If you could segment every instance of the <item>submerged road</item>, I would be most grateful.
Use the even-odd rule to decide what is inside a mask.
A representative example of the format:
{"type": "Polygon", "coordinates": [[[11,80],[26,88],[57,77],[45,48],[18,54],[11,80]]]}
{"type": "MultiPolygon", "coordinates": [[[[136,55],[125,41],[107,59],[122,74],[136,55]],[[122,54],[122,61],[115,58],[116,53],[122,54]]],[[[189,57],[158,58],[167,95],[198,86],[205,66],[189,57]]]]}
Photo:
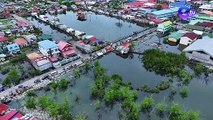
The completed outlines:
{"type": "MultiPolygon", "coordinates": [[[[34,82],[34,81],[40,79],[42,82],[46,80],[41,80],[43,78],[46,76],[52,76],[51,73],[55,72],[53,71],[62,72],[69,72],[67,71],[72,70],[71,67],[72,66],[76,65],[77,66],[82,65],[83,61],[88,60],[94,60],[99,58],[97,57],[93,58],[91,57],[87,54],[86,54],[82,56],[83,57],[77,60],[60,67],[48,72],[30,79],[24,82],[19,84],[19,85],[14,86],[0,93],[0,98],[2,98],[6,96],[9,96],[10,92],[12,92],[14,93],[17,88],[21,85],[25,86],[32,87],[36,85],[34,82]]],[[[103,52],[106,48],[110,46],[114,47],[128,41],[128,42],[132,42],[149,34],[154,33],[152,32],[156,31],[156,27],[151,27],[153,28],[148,28],[140,31],[134,34],[132,34],[117,40],[114,42],[110,43],[110,45],[105,47],[102,49],[95,52],[96,53],[100,52],[104,53],[103,52]]],[[[104,54],[110,53],[112,51],[107,51],[109,52],[105,52],[104,54]]],[[[20,17],[16,16],[16,18],[22,19],[20,17]]]]}

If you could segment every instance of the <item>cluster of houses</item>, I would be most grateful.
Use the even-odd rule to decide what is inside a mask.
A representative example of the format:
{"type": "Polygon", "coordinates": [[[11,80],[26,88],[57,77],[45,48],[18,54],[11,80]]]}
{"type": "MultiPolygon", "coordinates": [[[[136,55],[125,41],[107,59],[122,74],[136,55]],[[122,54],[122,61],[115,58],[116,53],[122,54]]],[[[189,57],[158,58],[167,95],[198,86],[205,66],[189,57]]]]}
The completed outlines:
{"type": "Polygon", "coordinates": [[[79,31],[60,23],[58,19],[53,18],[53,20],[49,20],[49,18],[45,15],[41,15],[37,16],[34,16],[38,19],[55,27],[56,27],[62,31],[63,31],[68,34],[76,37],[79,41],[75,44],[77,48],[81,50],[82,52],[86,53],[90,53],[96,50],[96,48],[100,48],[104,46],[105,42],[104,42],[101,40],[92,35],[87,35],[85,32],[79,31]]]}
{"type": "Polygon", "coordinates": [[[8,106],[4,104],[0,104],[0,120],[38,120],[37,118],[33,116],[28,114],[24,115],[20,112],[15,109],[12,109],[8,107],[8,106]]]}

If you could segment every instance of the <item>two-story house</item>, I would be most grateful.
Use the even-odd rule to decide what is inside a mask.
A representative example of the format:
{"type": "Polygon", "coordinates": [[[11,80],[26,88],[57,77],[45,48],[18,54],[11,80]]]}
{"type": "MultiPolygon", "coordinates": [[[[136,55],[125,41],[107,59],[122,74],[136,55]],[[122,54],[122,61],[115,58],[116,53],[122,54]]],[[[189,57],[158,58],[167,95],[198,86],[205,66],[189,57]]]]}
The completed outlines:
{"type": "Polygon", "coordinates": [[[7,45],[7,49],[10,55],[11,54],[15,54],[20,52],[20,48],[18,44],[14,43],[13,44],[7,45]]]}
{"type": "Polygon", "coordinates": [[[58,45],[54,42],[49,40],[46,40],[38,42],[39,47],[39,51],[45,56],[49,57],[51,61],[54,60],[52,61],[57,61],[57,59],[60,53],[58,45]]]}
{"type": "Polygon", "coordinates": [[[69,57],[75,55],[76,53],[71,44],[64,41],[59,41],[58,45],[59,47],[59,49],[63,57],[69,57]]]}

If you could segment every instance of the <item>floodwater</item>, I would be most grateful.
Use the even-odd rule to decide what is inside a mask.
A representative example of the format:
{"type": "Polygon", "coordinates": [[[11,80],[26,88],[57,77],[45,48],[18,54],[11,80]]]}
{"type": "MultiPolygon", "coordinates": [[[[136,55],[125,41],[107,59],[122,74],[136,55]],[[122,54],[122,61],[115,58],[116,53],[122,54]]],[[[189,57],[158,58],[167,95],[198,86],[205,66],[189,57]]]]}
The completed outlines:
{"type": "MultiPolygon", "coordinates": [[[[168,105],[174,102],[181,104],[186,110],[190,110],[190,109],[199,111],[202,120],[209,120],[213,119],[212,109],[213,105],[213,83],[210,77],[206,80],[199,78],[194,78],[188,86],[189,90],[189,94],[187,98],[183,99],[180,96],[178,91],[181,87],[173,83],[173,87],[177,89],[177,93],[171,101],[169,97],[171,89],[166,90],[162,91],[158,94],[152,94],[152,95],[140,92],[137,102],[140,103],[144,96],[148,95],[155,99],[156,102],[164,102],[168,104],[168,105]]],[[[108,74],[113,74],[115,73],[121,75],[126,82],[131,82],[133,86],[138,87],[145,85],[154,86],[163,80],[168,79],[164,76],[157,75],[153,72],[150,72],[145,69],[142,64],[140,55],[133,54],[133,56],[128,56],[127,58],[123,58],[113,53],[107,55],[100,59],[100,63],[106,70],[108,74]]],[[[88,116],[89,120],[96,120],[98,116],[98,113],[95,109],[95,104],[96,100],[92,100],[90,97],[90,85],[94,82],[92,73],[90,72],[89,74],[83,75],[78,79],[74,80],[76,81],[74,86],[69,86],[68,90],[64,92],[59,91],[56,95],[52,92],[44,92],[44,90],[39,91],[37,95],[45,95],[51,97],[61,103],[65,98],[68,99],[72,107],[72,113],[76,114],[79,113],[83,113],[88,116]],[[79,99],[78,104],[75,100],[78,95],[79,99]]],[[[115,30],[124,29],[120,31],[130,31],[128,27],[129,23],[125,22],[123,26],[124,28],[113,29],[117,27],[114,23],[119,20],[111,18],[105,16],[92,14],[90,19],[88,16],[88,21],[83,22],[77,21],[73,12],[68,12],[67,16],[63,15],[59,15],[61,22],[66,23],[76,29],[81,30],[89,34],[92,34],[103,39],[114,40],[120,37],[118,32],[115,30]],[[96,20],[97,25],[93,25],[96,20]],[[110,24],[112,29],[105,29],[110,28],[110,24]],[[100,29],[104,29],[101,32],[100,29]],[[85,24],[90,23],[92,24],[85,24]]],[[[162,43],[162,39],[159,40],[154,34],[152,38],[151,36],[145,43],[136,43],[135,51],[142,51],[146,49],[159,47],[155,44],[159,42],[163,45],[159,46],[162,50],[174,52],[179,53],[177,46],[172,46],[166,45],[162,43]]],[[[116,104],[112,109],[105,107],[103,103],[102,104],[103,108],[101,110],[101,120],[118,120],[118,111],[121,111],[120,105],[116,104]]],[[[56,31],[51,29],[50,27],[43,24],[39,24],[46,32],[53,31],[57,33],[56,35],[62,39],[65,35],[56,31]]],[[[24,101],[10,103],[12,106],[19,108],[24,101]]],[[[71,72],[62,77],[64,77],[70,80],[73,85],[74,81],[70,79],[71,72]]],[[[155,120],[157,119],[154,111],[149,119],[155,120]]],[[[141,119],[148,119],[148,115],[141,113],[141,119]]],[[[139,28],[142,29],[141,27],[137,26],[135,30],[139,28]]],[[[129,34],[124,32],[123,35],[129,34]]]]}

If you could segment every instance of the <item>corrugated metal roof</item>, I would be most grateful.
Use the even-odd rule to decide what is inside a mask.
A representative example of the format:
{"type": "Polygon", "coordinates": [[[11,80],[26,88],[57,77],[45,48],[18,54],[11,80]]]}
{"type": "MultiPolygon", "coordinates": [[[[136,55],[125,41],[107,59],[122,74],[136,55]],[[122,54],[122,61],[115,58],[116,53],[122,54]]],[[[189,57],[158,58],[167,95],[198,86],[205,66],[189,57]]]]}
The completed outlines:
{"type": "Polygon", "coordinates": [[[194,42],[182,51],[185,51],[183,52],[198,51],[202,51],[208,54],[213,57],[213,46],[212,48],[213,44],[213,39],[211,38],[202,38],[204,39],[199,39],[194,42]]]}
{"type": "Polygon", "coordinates": [[[171,38],[180,39],[183,35],[183,34],[178,32],[174,32],[170,34],[169,37],[171,38]]]}
{"type": "Polygon", "coordinates": [[[157,11],[152,12],[152,14],[158,15],[167,14],[175,12],[178,12],[178,9],[176,8],[171,8],[169,9],[165,9],[157,11]]]}
{"type": "Polygon", "coordinates": [[[166,26],[172,25],[172,22],[170,21],[166,21],[162,23],[165,27],[166,26]]]}
{"type": "Polygon", "coordinates": [[[57,44],[53,42],[48,40],[46,40],[38,42],[39,45],[46,49],[48,49],[58,47],[58,45],[57,44]]]}

